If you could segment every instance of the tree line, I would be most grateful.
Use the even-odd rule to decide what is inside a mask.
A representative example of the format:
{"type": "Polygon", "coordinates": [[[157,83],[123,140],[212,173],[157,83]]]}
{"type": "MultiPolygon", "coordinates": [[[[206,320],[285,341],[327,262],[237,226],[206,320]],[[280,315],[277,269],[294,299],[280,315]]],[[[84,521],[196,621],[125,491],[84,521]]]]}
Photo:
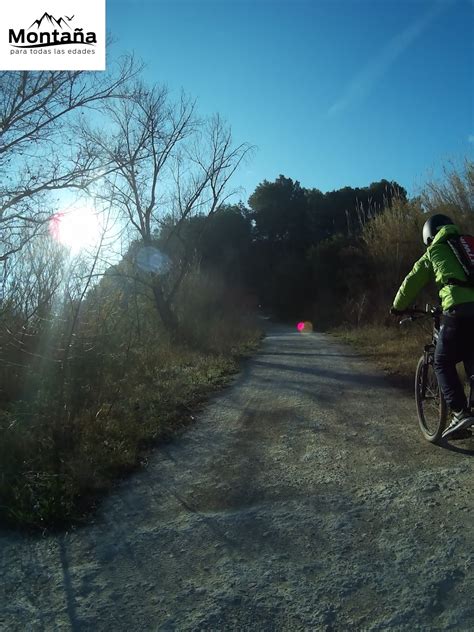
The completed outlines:
{"type": "MultiPolygon", "coordinates": [[[[265,309],[278,318],[309,320],[319,327],[335,326],[344,322],[357,325],[363,322],[386,322],[387,312],[399,284],[423,251],[421,235],[422,227],[429,214],[440,212],[449,214],[467,231],[473,231],[474,205],[474,168],[472,162],[466,161],[463,166],[445,170],[445,175],[441,182],[427,183],[419,196],[408,200],[406,189],[394,181],[382,180],[361,188],[345,187],[339,190],[324,193],[317,189],[304,189],[299,182],[282,175],[272,182],[266,180],[259,184],[248,200],[248,204],[223,205],[212,218],[193,217],[182,226],[181,237],[193,254],[196,265],[222,275],[230,286],[243,288],[265,309]]],[[[158,236],[158,243],[172,256],[179,256],[181,245],[175,240],[166,245],[166,237],[171,233],[168,225],[158,236]]]]}

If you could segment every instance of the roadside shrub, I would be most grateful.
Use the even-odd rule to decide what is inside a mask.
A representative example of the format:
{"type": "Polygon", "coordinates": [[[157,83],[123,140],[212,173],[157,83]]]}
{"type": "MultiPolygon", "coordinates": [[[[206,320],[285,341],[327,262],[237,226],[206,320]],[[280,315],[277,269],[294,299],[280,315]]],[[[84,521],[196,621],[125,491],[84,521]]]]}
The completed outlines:
{"type": "Polygon", "coordinates": [[[193,270],[187,277],[182,284],[176,300],[179,320],[184,342],[199,350],[215,353],[239,353],[248,343],[253,344],[257,341],[260,335],[260,330],[257,324],[254,303],[249,295],[240,287],[228,286],[223,278],[216,273],[202,273],[193,270]]]}
{"type": "Polygon", "coordinates": [[[359,321],[365,316],[368,306],[365,299],[372,283],[367,257],[360,240],[355,238],[349,238],[342,235],[335,235],[310,249],[308,256],[308,261],[312,271],[314,292],[315,298],[311,318],[317,328],[337,325],[343,322],[359,321]]]}
{"type": "Polygon", "coordinates": [[[419,201],[405,202],[397,201],[391,207],[387,207],[384,212],[366,223],[362,232],[362,240],[367,257],[372,285],[370,292],[370,301],[375,320],[385,317],[401,282],[411,268],[413,264],[425,251],[421,237],[423,224],[426,220],[419,201]]]}
{"type": "Polygon", "coordinates": [[[461,217],[467,223],[466,230],[474,231],[474,162],[470,160],[466,159],[462,166],[453,165],[444,169],[444,177],[439,181],[435,181],[429,182],[424,186],[421,197],[424,209],[429,213],[442,212],[454,214],[458,221],[461,217]]]}
{"type": "Polygon", "coordinates": [[[11,351],[10,361],[20,366],[20,388],[8,390],[0,413],[0,518],[5,522],[33,528],[59,527],[72,521],[82,521],[98,495],[108,489],[116,478],[137,467],[151,444],[174,433],[193,419],[191,412],[203,402],[208,393],[225,382],[236,369],[236,356],[258,340],[259,332],[241,293],[233,292],[222,283],[194,273],[184,286],[188,289],[177,297],[177,309],[182,316],[183,340],[173,342],[161,323],[151,297],[145,293],[135,293],[135,287],[107,279],[93,289],[81,304],[71,305],[56,319],[42,320],[28,331],[28,354],[21,345],[11,351]]]}

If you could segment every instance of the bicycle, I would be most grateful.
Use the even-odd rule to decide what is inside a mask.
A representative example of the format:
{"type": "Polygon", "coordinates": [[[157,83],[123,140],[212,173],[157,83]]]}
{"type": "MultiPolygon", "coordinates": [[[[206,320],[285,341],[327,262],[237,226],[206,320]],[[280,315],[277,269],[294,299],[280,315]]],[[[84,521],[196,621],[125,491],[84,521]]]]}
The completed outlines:
{"type": "MultiPolygon", "coordinates": [[[[431,342],[424,346],[423,353],[418,362],[415,374],[415,399],[419,426],[424,437],[431,443],[438,443],[446,426],[448,414],[448,407],[440,389],[434,367],[434,356],[440,328],[442,311],[440,307],[426,306],[425,310],[415,309],[406,310],[408,317],[401,320],[399,325],[427,317],[433,318],[433,329],[431,342]]],[[[474,408],[474,376],[469,376],[469,393],[468,402],[470,408],[474,408]]]]}

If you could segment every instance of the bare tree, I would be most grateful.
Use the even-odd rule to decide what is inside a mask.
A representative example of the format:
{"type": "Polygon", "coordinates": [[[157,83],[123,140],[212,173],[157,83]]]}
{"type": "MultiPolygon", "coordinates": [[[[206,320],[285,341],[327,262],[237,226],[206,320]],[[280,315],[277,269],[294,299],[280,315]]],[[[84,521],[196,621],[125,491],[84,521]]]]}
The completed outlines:
{"type": "Polygon", "coordinates": [[[21,322],[23,327],[29,326],[38,319],[48,317],[54,297],[64,278],[65,258],[65,250],[48,238],[39,238],[26,244],[21,253],[12,254],[5,263],[5,273],[6,281],[2,292],[3,304],[0,308],[0,314],[7,309],[16,315],[21,322]]]}
{"type": "MultiPolygon", "coordinates": [[[[224,200],[228,181],[250,149],[247,144],[233,145],[230,130],[218,116],[206,121],[197,118],[194,103],[183,95],[176,103],[171,102],[166,89],[158,87],[149,88],[139,83],[126,99],[107,103],[106,110],[115,130],[109,134],[84,128],[83,135],[89,145],[100,148],[104,154],[103,162],[116,165],[113,173],[105,177],[107,184],[107,196],[112,199],[145,247],[150,246],[165,217],[173,217],[174,234],[180,236],[182,224],[193,214],[212,215],[224,200]]],[[[189,251],[184,249],[185,254],[177,270],[173,270],[172,282],[165,283],[162,275],[151,273],[149,279],[155,302],[163,323],[170,332],[176,331],[178,324],[172,301],[187,271],[189,263],[189,251]]]]}
{"type": "Polygon", "coordinates": [[[48,216],[44,198],[49,192],[72,188],[83,188],[92,180],[108,169],[108,165],[100,164],[98,155],[76,137],[70,124],[75,115],[82,115],[89,110],[102,108],[105,101],[125,95],[127,83],[140,69],[131,56],[120,61],[116,70],[108,73],[92,73],[67,71],[17,72],[0,72],[0,229],[2,236],[0,251],[0,262],[6,260],[11,254],[20,250],[42,227],[48,216]]]}

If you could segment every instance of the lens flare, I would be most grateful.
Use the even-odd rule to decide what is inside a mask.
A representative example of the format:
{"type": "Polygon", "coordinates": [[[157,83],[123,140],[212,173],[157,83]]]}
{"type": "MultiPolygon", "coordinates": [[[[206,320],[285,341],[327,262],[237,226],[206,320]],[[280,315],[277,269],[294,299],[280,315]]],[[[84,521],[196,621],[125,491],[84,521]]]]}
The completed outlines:
{"type": "Polygon", "coordinates": [[[136,261],[139,268],[146,272],[153,272],[157,274],[165,274],[171,269],[171,261],[167,255],[159,251],[158,249],[151,246],[146,246],[139,249],[136,256],[136,261]]]}
{"type": "Polygon", "coordinates": [[[313,330],[313,324],[309,321],[300,321],[297,325],[297,330],[301,333],[311,333],[313,330]]]}

